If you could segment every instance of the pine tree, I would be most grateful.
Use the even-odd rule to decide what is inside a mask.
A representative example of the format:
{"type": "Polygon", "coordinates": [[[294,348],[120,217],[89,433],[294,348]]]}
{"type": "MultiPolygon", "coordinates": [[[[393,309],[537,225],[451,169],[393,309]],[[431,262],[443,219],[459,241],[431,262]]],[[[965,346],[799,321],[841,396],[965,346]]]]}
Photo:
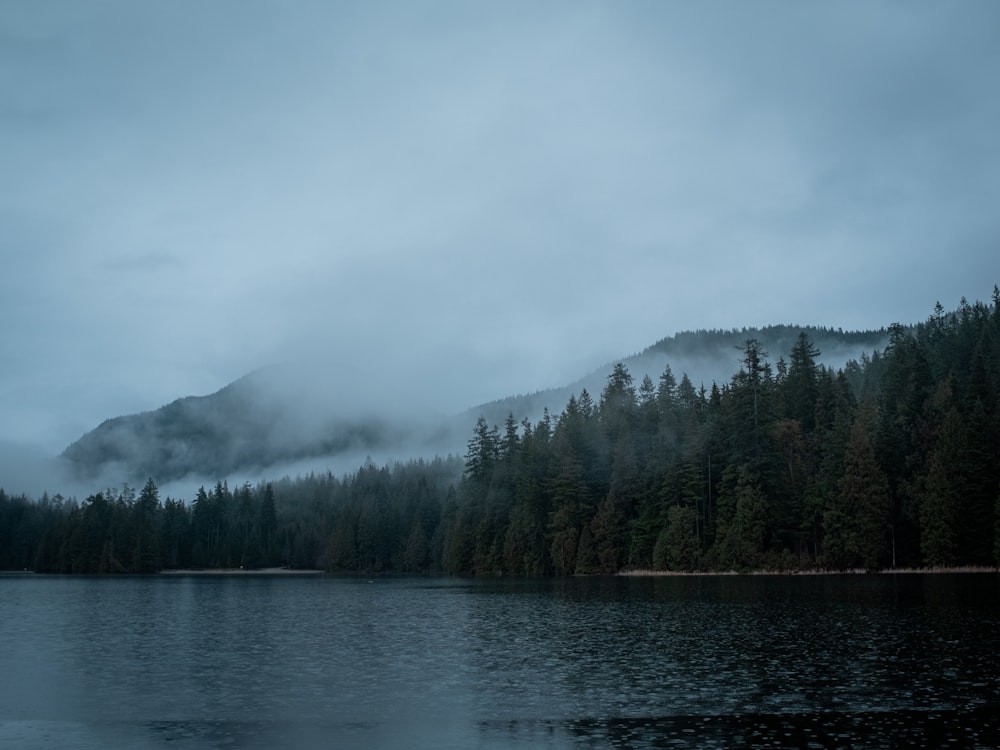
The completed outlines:
{"type": "Polygon", "coordinates": [[[609,574],[618,572],[624,564],[627,547],[627,533],[626,520],[620,508],[610,495],[600,504],[594,517],[588,528],[592,535],[597,557],[598,572],[609,574]]]}
{"type": "Polygon", "coordinates": [[[731,472],[724,491],[720,498],[720,514],[716,555],[720,565],[725,568],[748,569],[761,564],[768,540],[769,530],[768,519],[771,512],[770,505],[760,486],[759,481],[749,466],[744,464],[731,472]],[[722,508],[727,509],[724,515],[722,508]]]}
{"type": "Polygon", "coordinates": [[[161,569],[160,550],[161,531],[159,527],[159,517],[161,510],[157,488],[151,477],[142,489],[138,500],[132,508],[132,545],[129,569],[134,572],[145,573],[157,572],[161,569]]]}
{"type": "Polygon", "coordinates": [[[425,571],[429,563],[429,544],[426,533],[419,519],[415,518],[405,544],[402,563],[404,572],[419,573],[425,571]]]}
{"type": "Polygon", "coordinates": [[[260,494],[260,502],[256,526],[259,536],[257,541],[261,562],[266,565],[271,565],[275,564],[276,547],[277,517],[273,487],[271,483],[267,483],[260,494]]]}
{"type": "Polygon", "coordinates": [[[852,426],[844,458],[844,472],[833,502],[824,515],[824,552],[828,565],[839,568],[862,567],[875,570],[891,560],[889,545],[890,499],[887,479],[878,464],[869,434],[873,418],[870,409],[857,417],[852,426]]]}
{"type": "Polygon", "coordinates": [[[592,575],[603,571],[596,547],[596,543],[589,524],[584,526],[580,535],[576,558],[576,566],[574,572],[578,575],[592,575]]]}
{"type": "Polygon", "coordinates": [[[957,410],[953,406],[945,416],[940,428],[935,446],[930,456],[926,470],[916,480],[916,493],[920,503],[921,547],[925,564],[933,566],[953,566],[960,561],[959,534],[963,500],[965,496],[965,479],[962,475],[960,469],[966,447],[964,426],[957,410]]]}
{"type": "Polygon", "coordinates": [[[499,457],[499,435],[497,427],[490,428],[484,416],[480,415],[474,429],[473,437],[469,440],[465,466],[466,476],[484,491],[490,480],[495,465],[499,457]]]}
{"type": "Polygon", "coordinates": [[[671,566],[678,570],[693,571],[700,567],[701,549],[698,534],[698,517],[694,508],[687,506],[674,506],[668,512],[668,525],[671,537],[671,553],[670,560],[671,566]]]}
{"type": "Polygon", "coordinates": [[[815,429],[815,417],[818,392],[818,368],[815,360],[821,353],[812,343],[807,333],[802,330],[790,354],[790,364],[787,375],[782,387],[787,417],[798,421],[803,431],[809,433],[815,429]]]}

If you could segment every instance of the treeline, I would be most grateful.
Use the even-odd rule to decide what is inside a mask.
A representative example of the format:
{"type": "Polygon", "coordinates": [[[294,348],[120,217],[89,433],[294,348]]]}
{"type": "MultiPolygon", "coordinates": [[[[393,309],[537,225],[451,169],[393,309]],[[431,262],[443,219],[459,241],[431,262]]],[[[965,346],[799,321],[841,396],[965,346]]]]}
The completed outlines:
{"type": "Polygon", "coordinates": [[[819,353],[804,331],[774,364],[756,339],[745,340],[737,353],[741,366],[728,383],[699,387],[666,369],[656,381],[647,376],[636,384],[625,366],[617,364],[596,400],[585,390],[571,397],[560,415],[493,426],[479,419],[464,457],[380,467],[369,465],[348,476],[314,475],[230,491],[222,482],[190,503],[160,500],[151,480],[136,498],[129,491],[100,493],[79,504],[59,500],[0,497],[0,566],[51,571],[148,571],[162,567],[287,565],[343,572],[398,572],[491,575],[552,575],[608,573],[630,568],[693,570],[916,567],[995,564],[1000,556],[997,522],[1000,499],[1000,291],[995,289],[992,304],[962,302],[954,313],[937,306],[927,321],[911,328],[891,327],[889,346],[835,371],[817,364],[819,353]]]}
{"type": "Polygon", "coordinates": [[[34,501],[25,496],[9,496],[0,488],[0,569],[61,573],[150,573],[170,569],[286,567],[300,569],[327,568],[330,548],[346,516],[352,516],[356,569],[370,571],[442,569],[440,558],[431,557],[426,547],[410,548],[412,559],[407,558],[400,529],[410,530],[414,522],[433,533],[440,517],[443,499],[454,496],[454,485],[462,471],[462,459],[455,457],[377,468],[370,462],[356,473],[339,479],[330,473],[242,486],[233,490],[223,481],[207,491],[202,487],[190,503],[167,497],[164,501],[151,478],[139,492],[127,485],[119,490],[110,488],[90,496],[81,503],[58,495],[34,501]]]}
{"type": "Polygon", "coordinates": [[[785,357],[772,365],[756,340],[746,340],[740,351],[741,367],[728,384],[696,389],[685,375],[678,382],[668,367],[655,383],[647,376],[637,385],[624,367],[616,365],[596,403],[585,390],[572,398],[558,418],[497,428],[480,421],[470,442],[459,504],[443,535],[449,569],[480,574],[608,573],[627,568],[690,570],[916,567],[995,564],[1000,552],[995,532],[1000,484],[1000,292],[995,290],[992,306],[962,301],[957,311],[947,314],[939,304],[926,322],[911,328],[892,326],[888,347],[836,371],[817,365],[818,352],[803,332],[785,357]]]}

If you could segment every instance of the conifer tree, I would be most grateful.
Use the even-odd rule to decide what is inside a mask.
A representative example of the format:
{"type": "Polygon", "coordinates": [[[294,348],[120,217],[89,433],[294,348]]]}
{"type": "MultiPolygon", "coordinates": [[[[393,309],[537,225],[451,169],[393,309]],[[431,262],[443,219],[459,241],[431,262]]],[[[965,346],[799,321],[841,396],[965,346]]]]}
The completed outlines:
{"type": "Polygon", "coordinates": [[[962,457],[966,448],[964,426],[957,410],[953,406],[946,414],[942,423],[925,472],[921,473],[914,482],[920,505],[921,547],[925,564],[933,566],[951,566],[957,564],[960,558],[959,537],[963,500],[966,494],[965,479],[961,473],[962,457]]]}
{"type": "Polygon", "coordinates": [[[762,563],[769,532],[768,520],[771,511],[768,500],[750,466],[744,464],[727,469],[726,487],[720,495],[720,514],[716,554],[719,564],[726,569],[743,569],[752,568],[762,563]]]}
{"type": "Polygon", "coordinates": [[[161,532],[159,522],[161,508],[157,488],[151,477],[143,488],[132,510],[133,521],[131,525],[132,541],[131,558],[129,567],[132,572],[147,573],[157,572],[161,569],[160,550],[161,532]]]}
{"type": "Polygon", "coordinates": [[[828,566],[840,568],[861,567],[874,570],[892,561],[889,545],[890,501],[888,483],[877,461],[870,437],[870,430],[874,419],[871,406],[853,421],[844,458],[844,472],[830,507],[824,515],[824,551],[828,566]]]}

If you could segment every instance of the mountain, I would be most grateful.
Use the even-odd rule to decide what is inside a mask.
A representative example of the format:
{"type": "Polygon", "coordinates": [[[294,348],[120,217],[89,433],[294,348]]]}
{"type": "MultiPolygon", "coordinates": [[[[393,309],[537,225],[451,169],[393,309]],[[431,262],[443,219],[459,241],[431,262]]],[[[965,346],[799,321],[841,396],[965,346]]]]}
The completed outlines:
{"type": "MultiPolygon", "coordinates": [[[[889,335],[886,329],[857,332],[846,332],[836,329],[807,326],[775,325],[767,327],[683,332],[659,341],[637,354],[618,360],[626,366],[636,385],[648,374],[656,384],[668,365],[678,382],[686,374],[696,388],[728,383],[733,375],[739,370],[743,344],[749,339],[757,339],[772,365],[787,357],[800,333],[805,331],[819,352],[817,363],[835,370],[842,368],[848,361],[885,348],[889,335]]],[[[600,395],[616,362],[610,362],[564,387],[500,399],[474,408],[465,416],[469,429],[481,413],[490,424],[502,424],[509,414],[534,421],[540,419],[546,407],[554,416],[562,411],[571,395],[578,395],[585,387],[595,401],[600,395]]]]}
{"type": "MultiPolygon", "coordinates": [[[[81,479],[108,476],[138,483],[148,476],[164,482],[191,476],[215,479],[317,456],[330,456],[391,448],[398,441],[417,440],[404,420],[390,424],[385,418],[354,408],[346,399],[338,406],[332,394],[319,392],[315,379],[301,375],[299,368],[271,367],[244,376],[211,395],[181,398],[156,410],[109,419],[65,449],[62,455],[81,479]]],[[[421,440],[429,441],[432,436],[421,430],[421,440]]]]}
{"type": "MultiPolygon", "coordinates": [[[[503,398],[451,416],[405,412],[393,407],[359,406],[361,383],[332,382],[312,367],[285,365],[258,370],[207,396],[181,398],[156,410],[109,419],[68,446],[62,455],[81,479],[111,477],[113,482],[140,482],[150,477],[161,483],[197,475],[210,481],[304,460],[374,454],[404,459],[427,454],[463,453],[475,422],[482,415],[492,424],[502,424],[508,415],[536,422],[547,408],[554,416],[561,412],[570,396],[585,388],[597,399],[614,364],[610,363],[563,387],[503,398]]],[[[668,364],[678,381],[686,373],[696,386],[724,383],[739,369],[741,345],[749,338],[757,339],[774,363],[787,355],[800,331],[805,331],[821,354],[817,361],[834,369],[885,346],[889,335],[885,330],[858,332],[781,325],[762,328],[686,332],[660,340],[640,353],[621,359],[638,384],[646,374],[656,383],[668,364]]]]}

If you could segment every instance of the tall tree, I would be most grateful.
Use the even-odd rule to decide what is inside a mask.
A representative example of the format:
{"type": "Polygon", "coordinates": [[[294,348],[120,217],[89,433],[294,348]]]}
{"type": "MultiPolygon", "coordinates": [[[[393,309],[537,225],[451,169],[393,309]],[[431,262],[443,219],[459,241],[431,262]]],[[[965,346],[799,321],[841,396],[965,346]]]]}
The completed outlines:
{"type": "Polygon", "coordinates": [[[720,498],[719,530],[716,553],[719,564],[724,568],[746,569],[761,565],[768,541],[769,529],[768,519],[771,513],[770,504],[750,466],[744,464],[726,470],[729,474],[720,498]]]}
{"type": "Polygon", "coordinates": [[[141,490],[138,500],[132,508],[132,540],[131,558],[129,567],[133,572],[146,573],[158,572],[161,568],[160,549],[161,532],[159,526],[161,508],[159,500],[158,490],[151,477],[141,490]]]}
{"type": "Polygon", "coordinates": [[[807,333],[801,331],[790,353],[790,363],[783,388],[786,416],[799,422],[803,431],[809,433],[814,430],[818,392],[818,375],[819,369],[815,360],[821,352],[813,345],[807,333]]]}
{"type": "Polygon", "coordinates": [[[874,418],[870,408],[853,421],[844,459],[844,472],[832,504],[824,515],[824,551],[829,566],[841,568],[860,567],[875,569],[888,562],[893,562],[889,542],[891,504],[888,482],[878,463],[870,436],[874,418]]]}
{"type": "Polygon", "coordinates": [[[959,536],[963,510],[962,505],[966,495],[966,482],[961,470],[966,447],[966,439],[963,421],[957,410],[952,406],[945,415],[925,471],[918,475],[914,482],[915,494],[919,501],[921,532],[921,547],[925,563],[932,566],[953,566],[960,561],[959,536]]]}

